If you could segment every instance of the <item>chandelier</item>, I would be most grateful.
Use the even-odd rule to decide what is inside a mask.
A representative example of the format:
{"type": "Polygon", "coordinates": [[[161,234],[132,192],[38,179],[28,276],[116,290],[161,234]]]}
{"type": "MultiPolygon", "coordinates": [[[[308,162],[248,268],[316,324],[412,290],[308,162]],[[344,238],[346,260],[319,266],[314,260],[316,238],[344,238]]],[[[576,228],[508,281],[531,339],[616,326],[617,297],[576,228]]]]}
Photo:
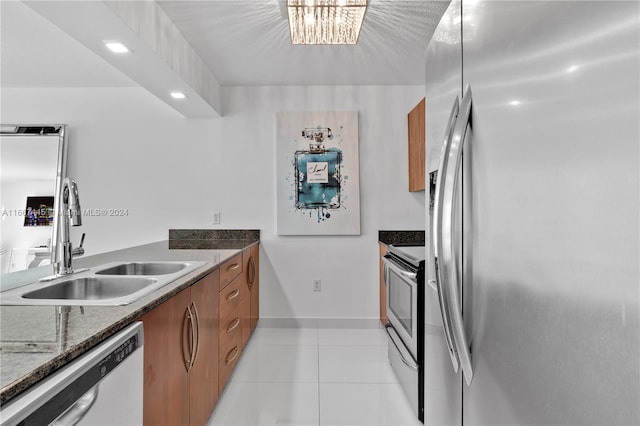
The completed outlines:
{"type": "Polygon", "coordinates": [[[356,44],[359,36],[367,5],[367,0],[287,0],[287,4],[291,39],[293,44],[356,44]]]}

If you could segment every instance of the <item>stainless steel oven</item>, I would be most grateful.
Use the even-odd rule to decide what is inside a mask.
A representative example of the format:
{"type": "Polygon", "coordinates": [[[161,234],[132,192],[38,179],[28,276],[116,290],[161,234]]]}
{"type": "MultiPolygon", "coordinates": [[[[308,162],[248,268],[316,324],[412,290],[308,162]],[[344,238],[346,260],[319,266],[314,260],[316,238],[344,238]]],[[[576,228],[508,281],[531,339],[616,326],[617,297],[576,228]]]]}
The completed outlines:
{"type": "Polygon", "coordinates": [[[388,351],[390,363],[412,406],[419,420],[423,421],[424,415],[423,403],[424,365],[424,320],[425,246],[398,246],[390,245],[384,259],[384,278],[386,286],[388,323],[386,329],[389,338],[388,351]]]}

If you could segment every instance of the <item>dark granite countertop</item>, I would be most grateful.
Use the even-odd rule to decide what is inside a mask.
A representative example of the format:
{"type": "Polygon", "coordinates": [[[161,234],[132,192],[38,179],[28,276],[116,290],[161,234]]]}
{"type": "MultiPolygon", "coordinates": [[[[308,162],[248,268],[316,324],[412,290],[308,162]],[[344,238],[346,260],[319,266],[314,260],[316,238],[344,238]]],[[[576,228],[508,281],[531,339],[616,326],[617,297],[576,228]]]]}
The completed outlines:
{"type": "MultiPolygon", "coordinates": [[[[74,267],[79,268],[93,267],[114,261],[206,261],[205,265],[129,305],[112,307],[106,306],[1,306],[0,311],[0,403],[6,402],[37,382],[136,320],[149,311],[205,276],[234,255],[259,241],[259,233],[253,234],[210,235],[208,240],[194,238],[163,241],[91,256],[74,259],[74,267]]],[[[25,271],[25,285],[51,273],[51,266],[25,271]]]]}
{"type": "Polygon", "coordinates": [[[423,230],[416,231],[402,230],[398,231],[392,230],[379,230],[379,242],[388,245],[425,245],[425,231],[423,230]]]}

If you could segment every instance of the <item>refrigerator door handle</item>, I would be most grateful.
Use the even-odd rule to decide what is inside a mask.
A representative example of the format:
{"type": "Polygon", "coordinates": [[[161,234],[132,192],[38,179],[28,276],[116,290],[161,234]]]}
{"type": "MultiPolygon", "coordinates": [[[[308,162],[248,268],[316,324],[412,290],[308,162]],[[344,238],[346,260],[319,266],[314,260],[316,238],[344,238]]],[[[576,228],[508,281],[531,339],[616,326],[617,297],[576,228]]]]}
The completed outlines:
{"type": "Polygon", "coordinates": [[[432,240],[435,266],[435,286],[437,291],[445,338],[446,343],[454,370],[457,373],[459,369],[459,360],[456,347],[452,335],[449,309],[448,296],[446,292],[446,286],[442,286],[442,278],[440,274],[440,269],[442,238],[442,231],[443,209],[445,182],[444,182],[449,152],[453,136],[453,132],[459,111],[459,98],[456,96],[449,118],[439,162],[438,175],[437,175],[434,200],[433,236],[432,240]]]}
{"type": "Polygon", "coordinates": [[[456,251],[454,233],[454,220],[463,146],[471,115],[472,101],[471,87],[467,84],[464,94],[458,118],[456,122],[451,145],[448,156],[444,187],[443,208],[444,212],[442,224],[441,252],[443,267],[440,271],[443,285],[447,288],[446,293],[449,297],[447,301],[449,305],[449,312],[451,316],[452,332],[466,384],[470,386],[473,376],[473,368],[471,360],[470,348],[466,334],[462,314],[458,271],[455,257],[456,251]]]}

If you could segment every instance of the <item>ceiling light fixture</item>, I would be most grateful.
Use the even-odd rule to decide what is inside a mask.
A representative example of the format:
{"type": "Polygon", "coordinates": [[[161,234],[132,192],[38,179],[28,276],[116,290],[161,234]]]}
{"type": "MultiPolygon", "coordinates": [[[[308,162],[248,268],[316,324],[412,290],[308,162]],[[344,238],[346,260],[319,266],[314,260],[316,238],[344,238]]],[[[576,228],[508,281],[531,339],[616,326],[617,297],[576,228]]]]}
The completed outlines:
{"type": "Polygon", "coordinates": [[[356,44],[358,40],[367,7],[367,0],[287,0],[290,32],[292,44],[356,44]]]}
{"type": "Polygon", "coordinates": [[[174,91],[169,94],[175,99],[185,99],[186,97],[186,95],[182,92],[178,91],[174,91]]]}
{"type": "Polygon", "coordinates": [[[130,49],[128,48],[123,44],[119,42],[115,42],[107,41],[109,42],[104,42],[105,46],[110,50],[115,53],[126,53],[130,51],[130,49]]]}

